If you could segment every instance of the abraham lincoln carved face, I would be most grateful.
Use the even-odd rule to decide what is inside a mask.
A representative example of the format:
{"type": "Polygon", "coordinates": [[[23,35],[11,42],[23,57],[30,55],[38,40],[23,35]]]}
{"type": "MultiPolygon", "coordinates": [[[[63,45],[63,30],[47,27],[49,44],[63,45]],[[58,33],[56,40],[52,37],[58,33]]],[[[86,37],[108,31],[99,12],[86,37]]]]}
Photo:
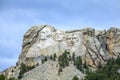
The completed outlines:
{"type": "Polygon", "coordinates": [[[78,34],[69,33],[71,34],[67,35],[67,40],[66,38],[68,46],[75,46],[79,44],[80,40],[80,38],[78,34]]]}

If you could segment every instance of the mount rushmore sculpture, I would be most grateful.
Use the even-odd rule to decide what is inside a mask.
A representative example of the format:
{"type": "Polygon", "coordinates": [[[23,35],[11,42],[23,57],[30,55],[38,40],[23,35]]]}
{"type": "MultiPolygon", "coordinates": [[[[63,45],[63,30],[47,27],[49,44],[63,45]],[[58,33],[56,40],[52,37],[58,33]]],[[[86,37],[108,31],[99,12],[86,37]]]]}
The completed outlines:
{"type": "Polygon", "coordinates": [[[57,56],[61,55],[65,50],[70,52],[72,56],[72,53],[75,53],[76,56],[81,56],[82,58],[82,62],[85,63],[85,62],[89,65],[93,67],[97,66],[100,63],[105,64],[106,60],[110,58],[111,57],[115,58],[120,55],[117,47],[119,47],[119,44],[117,44],[112,40],[120,40],[120,34],[119,36],[120,30],[116,28],[112,28],[107,31],[105,30],[102,31],[93,29],[91,28],[87,28],[78,30],[66,31],[58,30],[53,27],[49,25],[42,25],[38,26],[35,26],[28,30],[25,35],[24,37],[23,44],[22,52],[20,55],[19,59],[19,63],[26,63],[32,65],[33,62],[37,62],[35,60],[36,57],[45,56],[49,56],[54,54],[55,52],[57,56]],[[115,35],[114,37],[112,36],[115,35]],[[118,37],[115,37],[116,36],[118,37]]]}
{"type": "Polygon", "coordinates": [[[45,80],[49,78],[51,80],[56,80],[56,78],[60,78],[57,80],[64,80],[69,79],[67,80],[72,80],[72,78],[71,76],[79,74],[79,78],[81,78],[85,75],[78,71],[73,65],[67,66],[70,68],[67,68],[62,72],[67,75],[65,77],[64,75],[58,76],[57,71],[59,71],[58,66],[57,68],[58,62],[57,60],[52,62],[52,61],[49,60],[49,61],[42,65],[41,62],[45,57],[49,57],[52,55],[56,54],[56,57],[58,57],[64,53],[65,51],[69,52],[72,57],[73,53],[76,57],[79,56],[81,57],[82,63],[82,64],[86,64],[89,68],[96,69],[100,64],[102,65],[106,64],[106,63],[109,58],[113,58],[115,59],[118,57],[120,57],[120,29],[118,28],[113,27],[108,30],[96,30],[92,28],[87,28],[83,29],[75,30],[68,31],[58,30],[53,27],[49,25],[42,25],[38,26],[34,26],[29,29],[25,34],[23,39],[22,50],[20,56],[19,54],[19,59],[16,65],[16,66],[11,67],[8,69],[2,72],[2,74],[6,75],[8,78],[13,77],[17,78],[19,77],[22,65],[23,64],[27,66],[32,67],[35,65],[39,64],[39,66],[27,73],[26,76],[24,75],[23,80],[29,80],[37,77],[37,80],[40,78],[41,80],[45,79],[45,80]],[[39,76],[34,76],[37,75],[39,76]],[[29,77],[28,79],[27,76],[29,77]],[[31,77],[28,76],[33,76],[31,77]],[[25,76],[26,78],[24,79],[25,76]],[[52,78],[55,77],[54,79],[52,78]],[[39,73],[38,71],[39,69],[39,73]],[[44,75],[43,73],[44,71],[44,75]]]}

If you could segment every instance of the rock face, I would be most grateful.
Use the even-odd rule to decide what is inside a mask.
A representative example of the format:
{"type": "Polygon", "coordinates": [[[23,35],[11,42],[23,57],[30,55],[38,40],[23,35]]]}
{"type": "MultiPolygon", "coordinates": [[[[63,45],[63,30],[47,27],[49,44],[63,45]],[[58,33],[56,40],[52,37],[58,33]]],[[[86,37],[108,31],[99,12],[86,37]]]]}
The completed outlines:
{"type": "Polygon", "coordinates": [[[75,53],[75,55],[80,56],[81,56],[83,60],[83,64],[85,62],[92,67],[95,67],[100,63],[104,64],[108,58],[109,59],[111,57],[115,57],[120,56],[118,48],[119,50],[120,36],[120,30],[116,28],[112,28],[107,31],[97,31],[97,33],[94,29],[90,28],[83,29],[79,30],[67,31],[62,31],[58,30],[51,26],[47,25],[43,25],[39,26],[35,26],[28,30],[24,36],[22,53],[20,55],[18,63],[24,63],[32,66],[36,64],[36,60],[35,59],[36,57],[45,56],[49,56],[55,53],[56,53],[58,57],[61,54],[66,50],[70,52],[71,53],[75,53]]]}
{"type": "MultiPolygon", "coordinates": [[[[94,69],[100,64],[104,65],[109,58],[114,58],[116,59],[119,55],[120,57],[120,29],[116,28],[113,27],[106,31],[106,30],[101,31],[90,28],[80,29],[81,30],[64,31],[58,30],[53,27],[49,25],[42,25],[38,26],[34,26],[25,33],[22,46],[22,51],[19,57],[19,59],[17,63],[18,64],[16,67],[19,68],[22,63],[26,64],[28,66],[33,66],[39,63],[40,64],[41,64],[41,60],[45,57],[43,56],[52,56],[55,52],[58,58],[65,50],[71,53],[75,53],[76,56],[81,56],[82,60],[82,64],[86,63],[90,68],[94,69]]],[[[53,73],[53,74],[46,76],[40,72],[41,73],[35,73],[36,72],[35,70],[43,70],[42,66],[40,66],[34,69],[33,73],[34,73],[38,76],[40,76],[44,75],[44,77],[40,79],[31,79],[34,80],[44,80],[42,79],[46,77],[46,79],[49,78],[49,80],[56,80],[56,77],[51,79],[51,76],[54,74],[54,76],[57,75],[52,72],[54,72],[54,70],[50,72],[51,73],[53,73]]],[[[46,74],[50,74],[49,73],[45,71],[49,63],[47,64],[46,62],[46,66],[44,64],[44,71],[46,74]]],[[[17,69],[16,71],[15,68],[12,70],[15,70],[13,73],[19,73],[19,69],[17,69]]],[[[63,77],[67,77],[73,75],[71,70],[71,72],[72,73],[67,75],[69,76],[65,76],[63,77]]],[[[57,78],[57,80],[63,80],[60,76],[58,77],[57,78]]],[[[26,73],[26,75],[27,75],[32,74],[31,71],[30,73],[26,73]]],[[[74,71],[75,70],[73,66],[72,68],[70,69],[74,71]]],[[[82,73],[78,72],[74,74],[77,75],[75,74],[80,74],[82,73]]],[[[71,80],[71,78],[67,79],[67,78],[64,79],[67,80],[71,80]]],[[[5,73],[11,72],[9,71],[5,71],[5,73]]],[[[67,74],[64,70],[63,74],[67,74]]],[[[16,75],[12,75],[14,78],[15,76],[18,77],[16,75]]],[[[26,76],[25,79],[22,80],[27,80],[26,76]]],[[[32,75],[29,77],[32,78],[32,75]]],[[[56,70],[58,69],[56,68],[55,68],[56,70]]],[[[30,80],[29,78],[27,79],[30,80]]],[[[52,68],[51,66],[50,68],[52,68]]]]}
{"type": "Polygon", "coordinates": [[[59,67],[55,67],[58,66],[58,62],[56,61],[52,62],[54,61],[47,61],[47,62],[40,66],[39,66],[32,70],[24,74],[25,78],[24,76],[21,80],[73,80],[71,79],[75,76],[78,76],[80,80],[81,79],[84,77],[84,74],[82,73],[78,70],[77,70],[75,66],[71,65],[70,65],[63,69],[63,73],[62,71],[59,76],[58,73],[59,67]]]}

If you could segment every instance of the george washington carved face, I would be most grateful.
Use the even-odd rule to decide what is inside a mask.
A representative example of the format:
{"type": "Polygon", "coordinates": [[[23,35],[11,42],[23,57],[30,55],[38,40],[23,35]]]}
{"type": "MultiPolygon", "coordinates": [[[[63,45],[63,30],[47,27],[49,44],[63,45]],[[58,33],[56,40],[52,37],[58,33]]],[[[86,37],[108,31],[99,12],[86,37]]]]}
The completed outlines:
{"type": "Polygon", "coordinates": [[[52,30],[50,28],[46,27],[42,29],[40,33],[40,38],[41,40],[45,40],[50,37],[52,36],[52,30]]]}

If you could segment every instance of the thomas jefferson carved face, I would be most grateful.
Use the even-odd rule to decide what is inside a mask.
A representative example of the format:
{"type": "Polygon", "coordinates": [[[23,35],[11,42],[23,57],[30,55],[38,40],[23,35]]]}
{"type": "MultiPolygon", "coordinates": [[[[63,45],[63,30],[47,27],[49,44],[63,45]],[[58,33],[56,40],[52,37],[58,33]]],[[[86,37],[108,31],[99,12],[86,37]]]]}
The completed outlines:
{"type": "Polygon", "coordinates": [[[56,30],[55,40],[61,42],[59,41],[63,41],[64,37],[64,33],[62,31],[58,30],[57,32],[56,30]]]}
{"type": "Polygon", "coordinates": [[[52,32],[50,28],[46,27],[42,29],[40,33],[40,36],[41,40],[45,40],[50,37],[52,36],[52,32]]]}
{"type": "Polygon", "coordinates": [[[73,46],[74,44],[72,40],[72,33],[71,33],[69,34],[68,34],[66,39],[68,47],[69,46],[73,46]]]}
{"type": "Polygon", "coordinates": [[[80,39],[79,34],[73,34],[72,37],[72,41],[74,45],[75,47],[75,45],[79,45],[80,40],[79,37],[80,39]]]}

